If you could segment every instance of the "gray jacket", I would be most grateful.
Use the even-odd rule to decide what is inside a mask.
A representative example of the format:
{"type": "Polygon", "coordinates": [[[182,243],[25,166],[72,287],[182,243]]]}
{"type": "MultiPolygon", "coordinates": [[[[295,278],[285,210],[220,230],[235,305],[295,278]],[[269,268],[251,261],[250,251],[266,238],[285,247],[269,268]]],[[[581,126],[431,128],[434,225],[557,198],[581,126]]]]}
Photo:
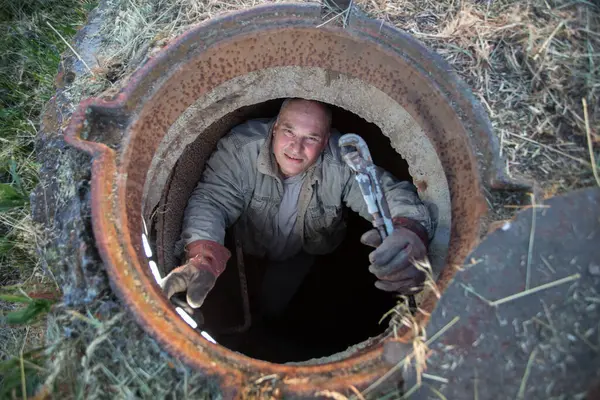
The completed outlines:
{"type": "MultiPolygon", "coordinates": [[[[275,233],[273,227],[283,193],[283,186],[271,145],[271,131],[275,120],[258,119],[249,121],[234,128],[218,142],[216,151],[210,157],[200,180],[190,198],[185,211],[181,244],[186,245],[191,242],[203,239],[216,241],[223,244],[226,229],[236,222],[242,235],[243,248],[246,253],[261,257],[265,255],[275,233]]],[[[299,197],[298,206],[298,217],[294,233],[302,238],[303,250],[311,254],[325,254],[333,251],[343,240],[346,226],[343,216],[343,205],[347,206],[369,221],[372,221],[353,173],[342,159],[338,145],[339,133],[332,132],[329,142],[318,160],[307,172],[299,197]]],[[[428,209],[420,200],[411,182],[399,181],[383,170],[381,180],[392,216],[401,216],[416,220],[424,226],[431,238],[435,229],[435,224],[428,209]]]]}

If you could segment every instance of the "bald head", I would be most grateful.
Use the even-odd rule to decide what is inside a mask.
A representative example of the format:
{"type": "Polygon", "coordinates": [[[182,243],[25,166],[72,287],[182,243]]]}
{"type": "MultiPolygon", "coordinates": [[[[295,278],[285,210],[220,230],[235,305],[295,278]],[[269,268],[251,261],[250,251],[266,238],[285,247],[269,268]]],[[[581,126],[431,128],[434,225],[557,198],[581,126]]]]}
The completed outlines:
{"type": "Polygon", "coordinates": [[[325,124],[327,132],[328,134],[331,127],[332,119],[332,114],[330,108],[324,103],[314,100],[309,100],[298,98],[287,98],[282,104],[279,111],[278,118],[287,110],[292,110],[292,112],[298,110],[307,112],[311,114],[316,118],[321,119],[325,124]]]}

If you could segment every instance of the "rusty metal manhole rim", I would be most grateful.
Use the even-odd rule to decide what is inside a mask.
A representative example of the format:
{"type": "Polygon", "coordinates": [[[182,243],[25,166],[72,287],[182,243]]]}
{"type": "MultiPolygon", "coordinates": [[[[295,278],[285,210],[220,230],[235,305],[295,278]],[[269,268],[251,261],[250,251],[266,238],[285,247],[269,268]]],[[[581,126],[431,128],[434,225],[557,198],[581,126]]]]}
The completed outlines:
{"type": "MultiPolygon", "coordinates": [[[[125,303],[134,313],[137,320],[170,350],[174,352],[173,338],[163,335],[154,328],[140,301],[144,301],[142,293],[134,291],[148,286],[146,282],[134,282],[134,290],[116,279],[124,274],[118,266],[130,265],[129,255],[136,255],[131,242],[127,242],[128,229],[126,222],[112,219],[112,210],[123,212],[125,199],[123,186],[117,194],[120,204],[113,203],[113,197],[106,194],[113,193],[113,180],[118,187],[126,177],[117,175],[116,152],[104,144],[91,142],[79,138],[85,132],[88,112],[123,113],[127,110],[133,116],[135,107],[132,98],[140,82],[152,75],[152,68],[158,66],[173,52],[177,52],[180,45],[185,45],[191,35],[187,33],[176,39],[155,58],[151,60],[132,76],[126,87],[111,100],[91,99],[82,102],[74,114],[66,134],[66,139],[71,145],[92,155],[92,212],[93,228],[100,253],[110,271],[111,285],[125,303]],[[124,237],[126,243],[115,243],[110,239],[124,237]]],[[[177,348],[176,354],[184,357],[188,363],[202,369],[213,368],[211,372],[220,374],[226,381],[240,383],[242,375],[232,376],[231,367],[237,366],[239,374],[254,371],[258,368],[279,373],[304,376],[316,373],[334,373],[341,369],[352,370],[356,364],[378,362],[382,351],[381,340],[377,345],[340,361],[310,366],[295,366],[270,363],[238,354],[222,347],[210,355],[202,352],[206,358],[203,363],[190,357],[184,350],[194,350],[190,343],[177,348]]],[[[392,27],[370,20],[363,23],[377,29],[388,37],[398,35],[435,60],[462,97],[474,107],[471,111],[475,122],[491,139],[491,147],[495,142],[489,121],[466,87],[440,58],[430,53],[414,39],[392,27]]],[[[232,24],[237,19],[251,18],[266,12],[282,13],[292,19],[296,12],[309,11],[318,14],[320,7],[304,4],[278,4],[274,5],[263,5],[208,21],[194,28],[193,33],[222,25],[232,24]]],[[[197,334],[169,307],[168,315],[179,331],[197,334]]],[[[500,170],[493,170],[487,177],[488,183],[493,187],[503,182],[509,183],[500,170]]],[[[350,371],[350,375],[363,383],[371,381],[373,377],[350,371]]],[[[167,305],[163,297],[151,299],[167,305]]],[[[336,35],[341,33],[333,27],[324,30],[332,30],[336,35]]],[[[451,277],[451,271],[446,271],[445,278],[451,277]]],[[[204,347],[210,348],[215,346],[207,342],[204,347]]]]}

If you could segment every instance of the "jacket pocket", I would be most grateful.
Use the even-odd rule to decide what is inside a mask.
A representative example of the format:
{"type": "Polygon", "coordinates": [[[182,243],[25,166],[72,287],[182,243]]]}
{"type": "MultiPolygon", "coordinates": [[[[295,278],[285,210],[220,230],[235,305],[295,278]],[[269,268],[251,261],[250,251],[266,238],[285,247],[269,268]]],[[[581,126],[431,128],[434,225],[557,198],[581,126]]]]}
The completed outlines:
{"type": "Polygon", "coordinates": [[[345,213],[342,206],[335,206],[319,205],[319,206],[308,209],[305,224],[305,241],[307,253],[316,254],[327,254],[336,249],[345,237],[346,225],[344,217],[345,213]]]}
{"type": "Polygon", "coordinates": [[[269,210],[268,206],[269,202],[264,197],[252,197],[241,217],[240,222],[240,229],[242,244],[245,252],[257,256],[263,256],[266,250],[266,245],[272,234],[272,228],[267,225],[267,221],[270,220],[266,214],[269,210]]]}
{"type": "Polygon", "coordinates": [[[267,207],[269,203],[268,199],[263,197],[252,197],[246,211],[246,218],[249,224],[255,229],[258,234],[266,234],[266,228],[265,223],[268,219],[266,214],[268,211],[267,207]]]}
{"type": "Polygon", "coordinates": [[[339,225],[345,225],[343,218],[343,210],[342,206],[332,205],[319,205],[308,208],[309,223],[309,227],[316,232],[323,234],[328,234],[336,231],[343,227],[339,225]]]}

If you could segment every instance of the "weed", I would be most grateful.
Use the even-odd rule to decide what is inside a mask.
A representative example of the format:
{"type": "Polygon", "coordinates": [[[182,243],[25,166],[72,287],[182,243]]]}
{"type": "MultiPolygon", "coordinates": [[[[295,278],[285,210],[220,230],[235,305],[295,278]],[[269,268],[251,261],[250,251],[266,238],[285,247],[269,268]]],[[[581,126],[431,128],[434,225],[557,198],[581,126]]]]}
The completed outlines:
{"type": "Polygon", "coordinates": [[[7,294],[0,294],[0,299],[7,302],[18,303],[25,303],[27,306],[15,311],[9,312],[4,319],[9,324],[27,325],[33,323],[41,316],[49,312],[52,305],[56,301],[42,298],[38,299],[33,299],[27,296],[22,296],[7,294]]]}

